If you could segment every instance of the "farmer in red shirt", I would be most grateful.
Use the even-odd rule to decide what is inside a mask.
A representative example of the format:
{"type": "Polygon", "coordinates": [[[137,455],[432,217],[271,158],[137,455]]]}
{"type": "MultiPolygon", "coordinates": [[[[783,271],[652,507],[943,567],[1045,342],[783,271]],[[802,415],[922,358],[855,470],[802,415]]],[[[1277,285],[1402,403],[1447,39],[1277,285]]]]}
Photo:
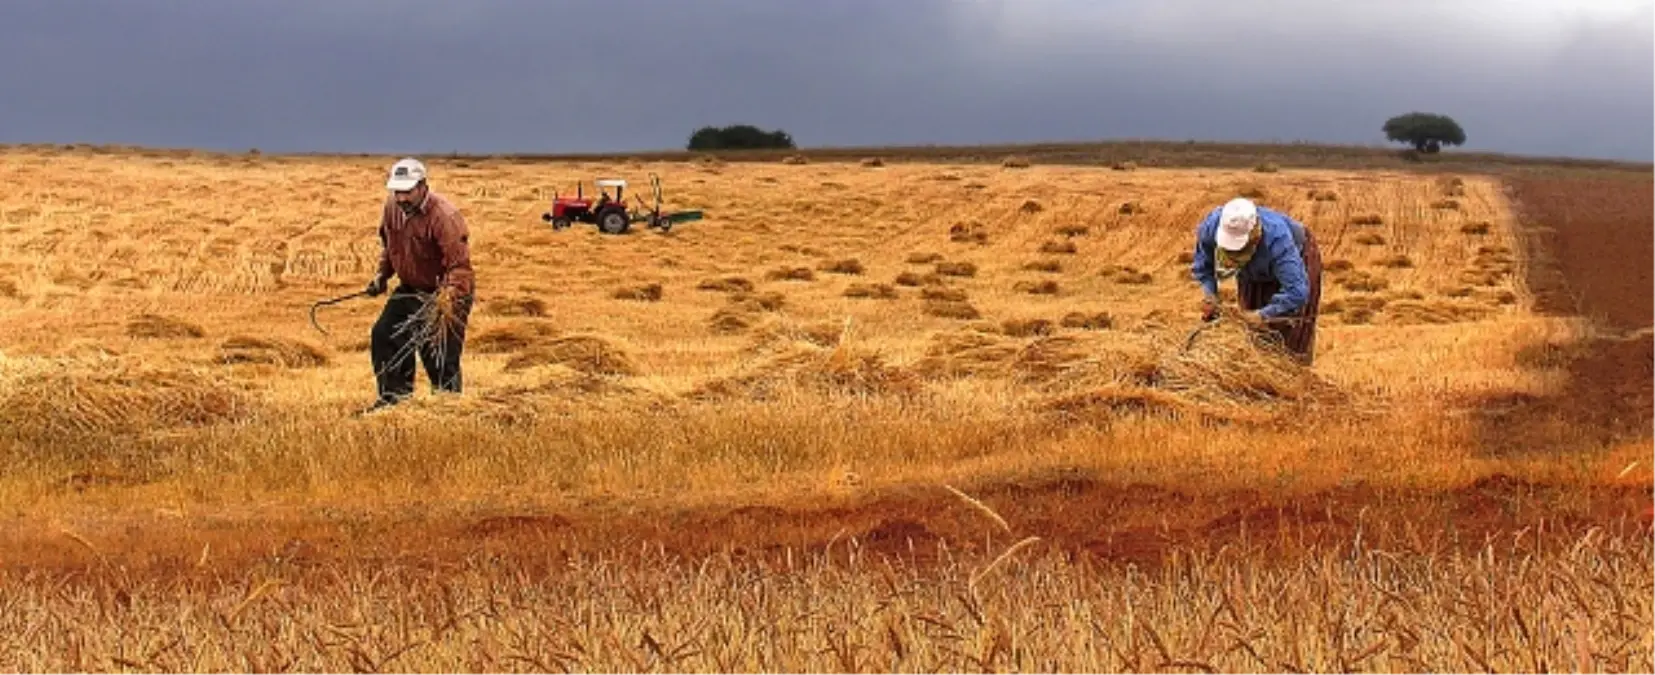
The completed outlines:
{"type": "Polygon", "coordinates": [[[371,297],[383,294],[392,275],[400,282],[390,295],[371,333],[371,358],[376,374],[378,399],[365,413],[383,409],[413,395],[416,353],[435,391],[459,393],[462,388],[460,360],[474,289],[466,221],[453,203],[427,186],[425,166],[419,160],[406,157],[393,165],[386,185],[391,193],[384,204],[378,232],[382,247],[378,273],[365,290],[371,297]]]}

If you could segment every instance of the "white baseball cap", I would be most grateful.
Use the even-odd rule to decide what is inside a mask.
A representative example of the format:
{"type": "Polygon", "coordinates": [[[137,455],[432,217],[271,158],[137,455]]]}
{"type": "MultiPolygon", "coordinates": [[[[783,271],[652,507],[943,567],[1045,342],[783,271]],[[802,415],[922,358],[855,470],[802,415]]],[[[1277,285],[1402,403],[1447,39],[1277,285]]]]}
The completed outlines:
{"type": "Polygon", "coordinates": [[[414,188],[420,181],[425,179],[427,174],[425,165],[415,158],[404,158],[393,165],[386,185],[388,190],[397,191],[405,191],[414,188]]]}
{"type": "Polygon", "coordinates": [[[1258,220],[1256,206],[1251,200],[1244,198],[1235,198],[1224,204],[1220,213],[1219,224],[1216,235],[1216,242],[1219,247],[1232,251],[1239,251],[1247,245],[1250,235],[1258,220]]]}

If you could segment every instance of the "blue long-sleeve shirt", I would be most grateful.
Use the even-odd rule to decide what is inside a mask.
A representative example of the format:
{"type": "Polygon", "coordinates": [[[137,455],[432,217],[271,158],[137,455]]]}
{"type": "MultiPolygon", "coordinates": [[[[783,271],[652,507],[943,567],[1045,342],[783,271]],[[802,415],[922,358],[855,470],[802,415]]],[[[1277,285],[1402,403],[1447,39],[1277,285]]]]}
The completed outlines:
{"type": "MultiPolygon", "coordinates": [[[[1309,281],[1298,242],[1303,240],[1303,225],[1283,213],[1261,206],[1257,210],[1262,237],[1255,255],[1236,273],[1236,280],[1252,282],[1276,280],[1281,288],[1259,312],[1262,317],[1273,318],[1294,314],[1303,306],[1309,295],[1309,281]]],[[[1216,297],[1219,290],[1216,273],[1216,237],[1221,207],[1213,209],[1196,228],[1196,244],[1191,269],[1194,278],[1207,294],[1216,297]]]]}

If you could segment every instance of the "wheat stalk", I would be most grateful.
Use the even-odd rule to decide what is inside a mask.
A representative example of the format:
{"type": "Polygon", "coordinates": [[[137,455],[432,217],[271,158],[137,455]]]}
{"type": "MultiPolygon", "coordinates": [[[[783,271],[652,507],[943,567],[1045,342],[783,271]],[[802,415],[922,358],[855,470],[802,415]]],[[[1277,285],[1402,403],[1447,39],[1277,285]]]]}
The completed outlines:
{"type": "Polygon", "coordinates": [[[985,567],[973,575],[968,583],[968,588],[974,597],[976,596],[976,588],[979,582],[1004,562],[1019,551],[1040,541],[1040,537],[1031,535],[1011,546],[1005,550],[985,567]]]}
{"type": "Polygon", "coordinates": [[[1011,535],[1012,531],[1007,521],[996,512],[985,504],[948,484],[942,485],[967,504],[997,523],[1007,533],[1011,535]]]}

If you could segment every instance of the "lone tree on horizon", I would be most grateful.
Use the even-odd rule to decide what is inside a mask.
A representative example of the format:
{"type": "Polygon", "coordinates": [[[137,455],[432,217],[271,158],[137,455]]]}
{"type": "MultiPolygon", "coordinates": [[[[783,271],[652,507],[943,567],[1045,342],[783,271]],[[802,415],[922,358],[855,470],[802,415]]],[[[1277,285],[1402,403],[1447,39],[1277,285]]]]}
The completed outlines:
{"type": "Polygon", "coordinates": [[[1466,140],[1466,135],[1462,128],[1451,117],[1433,113],[1411,112],[1390,118],[1382,128],[1388,140],[1395,142],[1404,142],[1413,145],[1415,150],[1424,153],[1435,153],[1439,151],[1442,144],[1461,146],[1466,140]]]}

